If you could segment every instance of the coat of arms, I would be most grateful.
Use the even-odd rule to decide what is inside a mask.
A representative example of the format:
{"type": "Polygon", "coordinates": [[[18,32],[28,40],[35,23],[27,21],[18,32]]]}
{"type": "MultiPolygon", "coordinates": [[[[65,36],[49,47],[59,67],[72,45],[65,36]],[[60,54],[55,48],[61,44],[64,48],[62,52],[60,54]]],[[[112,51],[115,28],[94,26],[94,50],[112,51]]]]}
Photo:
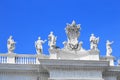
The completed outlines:
{"type": "Polygon", "coordinates": [[[73,24],[67,24],[67,27],[65,28],[68,39],[68,41],[63,43],[66,48],[72,50],[78,50],[80,48],[80,44],[82,44],[78,42],[78,39],[80,35],[80,24],[77,24],[77,26],[74,20],[72,23],[73,24]]]}

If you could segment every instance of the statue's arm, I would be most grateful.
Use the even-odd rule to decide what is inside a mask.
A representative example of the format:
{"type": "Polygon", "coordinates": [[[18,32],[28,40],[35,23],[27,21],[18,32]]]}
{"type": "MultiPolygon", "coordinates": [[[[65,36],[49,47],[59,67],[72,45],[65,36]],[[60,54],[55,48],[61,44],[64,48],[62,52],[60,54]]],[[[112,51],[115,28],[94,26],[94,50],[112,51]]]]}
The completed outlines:
{"type": "Polygon", "coordinates": [[[37,43],[35,40],[35,48],[37,44],[37,43]]]}

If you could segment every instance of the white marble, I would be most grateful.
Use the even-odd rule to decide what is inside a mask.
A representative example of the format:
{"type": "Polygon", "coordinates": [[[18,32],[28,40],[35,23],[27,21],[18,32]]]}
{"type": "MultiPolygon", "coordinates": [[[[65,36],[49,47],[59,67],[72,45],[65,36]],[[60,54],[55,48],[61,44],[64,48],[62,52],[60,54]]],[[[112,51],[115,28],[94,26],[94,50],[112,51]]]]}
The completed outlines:
{"type": "Polygon", "coordinates": [[[111,56],[112,52],[112,48],[111,45],[113,44],[113,40],[111,43],[108,39],[106,42],[106,56],[111,56]]]}
{"type": "Polygon", "coordinates": [[[50,32],[49,36],[48,34],[48,40],[49,40],[48,44],[50,47],[50,49],[52,49],[56,48],[56,42],[57,38],[58,37],[54,36],[53,32],[50,32]]]}
{"type": "Polygon", "coordinates": [[[15,43],[16,43],[13,38],[11,35],[7,41],[7,43],[8,53],[14,53],[15,47],[15,43]]]}
{"type": "Polygon", "coordinates": [[[107,41],[106,46],[106,55],[104,56],[100,56],[100,51],[98,47],[99,39],[99,37],[95,37],[94,34],[91,34],[90,39],[90,49],[87,50],[83,48],[83,41],[79,41],[81,27],[80,24],[75,24],[77,23],[73,20],[74,21],[70,24],[67,24],[65,29],[67,37],[67,41],[65,41],[63,42],[64,46],[63,48],[58,48],[60,47],[56,46],[56,41],[57,37],[51,32],[48,36],[48,44],[50,48],[48,49],[49,51],[49,55],[45,55],[43,51],[43,47],[42,45],[47,41],[45,40],[41,40],[41,38],[39,36],[37,41],[35,41],[35,45],[36,53],[38,54],[22,54],[14,53],[15,48],[15,44],[16,42],[12,39],[12,35],[8,40],[7,44],[8,52],[6,53],[1,53],[0,56],[0,80],[120,80],[120,61],[118,61],[118,65],[115,65],[114,62],[115,57],[113,56],[112,55],[112,51],[111,44],[114,42],[107,41]]]}
{"type": "Polygon", "coordinates": [[[37,54],[42,54],[43,52],[43,46],[42,48],[43,43],[47,42],[46,41],[45,39],[44,41],[42,40],[41,39],[39,36],[37,41],[35,41],[35,46],[37,54]]]}

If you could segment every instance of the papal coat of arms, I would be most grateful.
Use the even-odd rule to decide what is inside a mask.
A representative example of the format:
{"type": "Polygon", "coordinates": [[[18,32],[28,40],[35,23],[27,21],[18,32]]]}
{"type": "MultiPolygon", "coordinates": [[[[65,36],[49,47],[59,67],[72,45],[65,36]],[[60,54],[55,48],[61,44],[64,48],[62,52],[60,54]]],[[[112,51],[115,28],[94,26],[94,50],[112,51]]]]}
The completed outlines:
{"type": "Polygon", "coordinates": [[[80,24],[77,24],[77,26],[74,20],[72,23],[73,24],[67,24],[67,27],[65,28],[68,39],[67,41],[63,42],[63,43],[65,47],[66,48],[70,50],[80,50],[82,43],[81,41],[79,44],[78,39],[80,35],[80,24]]]}

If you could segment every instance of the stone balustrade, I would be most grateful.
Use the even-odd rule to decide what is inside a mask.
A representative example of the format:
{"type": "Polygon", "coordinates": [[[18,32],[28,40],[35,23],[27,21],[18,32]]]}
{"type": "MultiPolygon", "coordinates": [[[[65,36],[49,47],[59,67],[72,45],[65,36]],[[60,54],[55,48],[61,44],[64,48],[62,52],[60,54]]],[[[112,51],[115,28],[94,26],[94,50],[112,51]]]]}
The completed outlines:
{"type": "Polygon", "coordinates": [[[0,64],[9,64],[7,63],[16,64],[40,64],[38,62],[40,61],[37,61],[39,56],[40,55],[33,54],[35,55],[27,54],[17,54],[11,53],[13,54],[0,54],[0,64]]]}

